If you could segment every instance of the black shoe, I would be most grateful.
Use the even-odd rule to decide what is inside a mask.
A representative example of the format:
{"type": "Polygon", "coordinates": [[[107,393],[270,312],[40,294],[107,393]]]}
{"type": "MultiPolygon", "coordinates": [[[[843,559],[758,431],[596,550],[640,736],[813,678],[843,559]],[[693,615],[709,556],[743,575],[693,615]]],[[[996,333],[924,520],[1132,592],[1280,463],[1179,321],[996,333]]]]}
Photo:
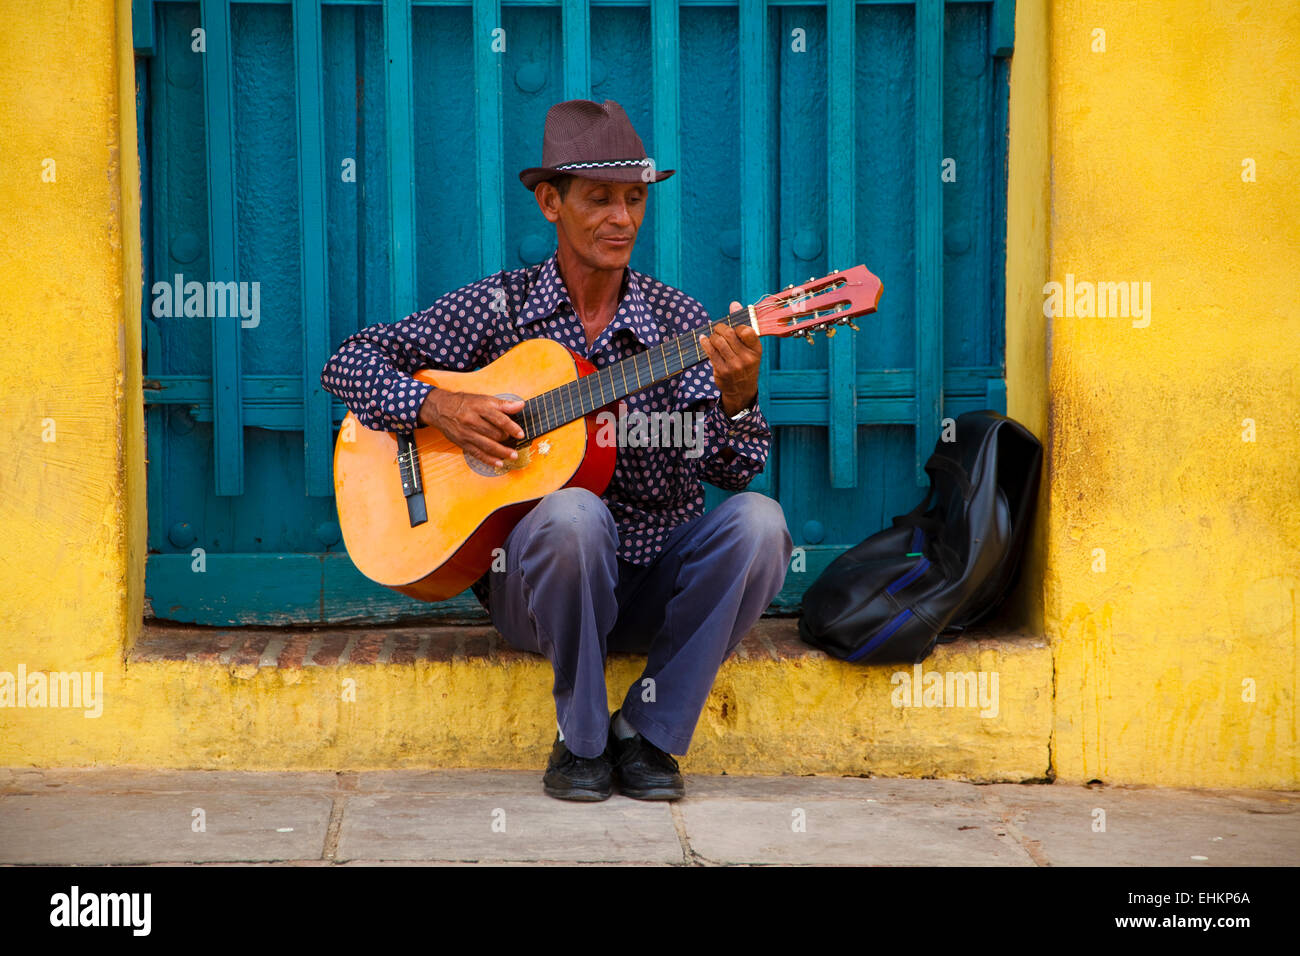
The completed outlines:
{"type": "Polygon", "coordinates": [[[619,739],[614,731],[614,722],[619,714],[617,710],[611,718],[608,753],[612,754],[614,773],[621,793],[632,798],[646,800],[677,800],[684,796],[684,783],[676,760],[669,754],[656,747],[639,733],[627,739],[619,739]]]}
{"type": "Polygon", "coordinates": [[[579,757],[570,751],[557,734],[543,780],[545,794],[558,799],[588,802],[602,801],[610,797],[612,790],[612,770],[608,756],[608,749],[598,757],[590,758],[579,757]]]}

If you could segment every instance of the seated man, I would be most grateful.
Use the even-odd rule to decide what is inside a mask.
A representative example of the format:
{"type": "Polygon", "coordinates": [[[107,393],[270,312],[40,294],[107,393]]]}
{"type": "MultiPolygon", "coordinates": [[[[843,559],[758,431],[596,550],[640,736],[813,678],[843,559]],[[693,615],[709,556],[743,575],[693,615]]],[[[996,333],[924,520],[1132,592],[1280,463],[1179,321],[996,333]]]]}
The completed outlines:
{"type": "MultiPolygon", "coordinates": [[[[685,789],[674,754],[685,754],[719,668],[781,589],[793,546],[780,505],[752,491],[734,495],[706,514],[701,480],[738,492],[765,466],[772,434],[756,403],[761,344],[753,329],[719,323],[700,341],[709,359],[625,399],[632,413],[674,413],[699,426],[696,439],[675,447],[639,442],[618,448],[614,474],[603,495],[572,487],[549,493],[513,528],[505,543],[505,570],[486,573],[472,588],[503,637],[514,647],[547,655],[553,666],[558,732],[543,780],[545,793],[564,800],[603,800],[616,780],[622,793],[638,799],[678,799],[685,789]],[[608,714],[603,662],[611,649],[648,653],[646,668],[613,715],[608,714]]],[[[503,442],[524,436],[514,419],[524,402],[440,389],[410,377],[419,369],[472,370],[490,363],[525,338],[546,336],[559,341],[600,368],[707,324],[708,315],[697,300],[628,267],[651,183],[675,172],[655,170],[623,109],[615,103],[578,100],[557,104],[547,113],[542,165],[519,174],[546,218],[556,226],[557,252],[540,265],[499,273],[442,296],[429,308],[394,324],[376,324],[349,337],[325,366],[321,380],[367,427],[403,433],[432,424],[468,453],[497,468],[517,454],[503,442]]]]}

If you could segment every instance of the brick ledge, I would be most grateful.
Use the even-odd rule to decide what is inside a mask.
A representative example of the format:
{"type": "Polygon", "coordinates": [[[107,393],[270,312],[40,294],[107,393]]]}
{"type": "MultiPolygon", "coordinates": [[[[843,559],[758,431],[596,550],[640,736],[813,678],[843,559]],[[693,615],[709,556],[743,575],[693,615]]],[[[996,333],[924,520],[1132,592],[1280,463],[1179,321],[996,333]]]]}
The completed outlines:
{"type": "MultiPolygon", "coordinates": [[[[268,627],[219,628],[146,621],[139,638],[128,655],[128,664],[180,661],[214,664],[233,670],[265,667],[285,669],[355,665],[405,665],[420,662],[446,663],[489,658],[503,663],[515,660],[537,660],[539,655],[512,649],[491,625],[458,626],[454,625],[427,626],[278,628],[268,627]]],[[[735,656],[743,661],[830,660],[830,656],[803,643],[798,634],[796,616],[763,618],[742,641],[735,656]]],[[[982,650],[1046,645],[1046,639],[1019,629],[972,628],[950,645],[940,645],[937,654],[949,649],[967,649],[974,640],[982,650]]],[[[610,654],[615,658],[637,654],[610,654]]]]}

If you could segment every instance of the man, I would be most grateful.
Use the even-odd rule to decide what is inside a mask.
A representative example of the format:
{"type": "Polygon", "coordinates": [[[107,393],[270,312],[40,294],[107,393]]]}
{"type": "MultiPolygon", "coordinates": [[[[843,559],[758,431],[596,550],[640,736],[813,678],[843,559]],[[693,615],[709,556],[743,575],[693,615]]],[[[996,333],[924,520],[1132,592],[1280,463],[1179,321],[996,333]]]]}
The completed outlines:
{"type": "MultiPolygon", "coordinates": [[[[564,800],[604,800],[616,779],[622,793],[638,799],[679,799],[685,789],[674,754],[685,754],[718,669],[780,590],[793,546],[779,503],[743,489],[765,466],[772,434],[756,403],[761,344],[753,328],[717,324],[699,339],[709,360],[626,398],[629,413],[673,412],[701,425],[695,447],[664,447],[657,443],[619,447],[612,482],[600,497],[577,487],[547,494],[516,526],[505,541],[505,571],[485,574],[472,589],[510,645],[547,656],[553,665],[558,732],[543,780],[545,793],[564,800]],[[604,661],[609,650],[646,652],[647,666],[612,716],[607,713],[604,661]],[[705,514],[700,480],[740,492],[705,514]]],[[[618,103],[578,100],[555,104],[547,114],[542,165],[519,173],[545,217],[556,226],[557,252],[541,265],[497,274],[444,295],[429,308],[397,323],[373,325],[348,338],[322,371],[322,385],[342,399],[365,426],[399,432],[432,424],[468,453],[497,468],[517,454],[503,442],[524,434],[513,418],[524,402],[438,389],[410,378],[419,369],[471,370],[487,365],[523,339],[548,335],[602,368],[683,333],[707,328],[708,315],[697,300],[628,267],[651,184],[675,172],[655,170],[627,116],[618,103]]]]}

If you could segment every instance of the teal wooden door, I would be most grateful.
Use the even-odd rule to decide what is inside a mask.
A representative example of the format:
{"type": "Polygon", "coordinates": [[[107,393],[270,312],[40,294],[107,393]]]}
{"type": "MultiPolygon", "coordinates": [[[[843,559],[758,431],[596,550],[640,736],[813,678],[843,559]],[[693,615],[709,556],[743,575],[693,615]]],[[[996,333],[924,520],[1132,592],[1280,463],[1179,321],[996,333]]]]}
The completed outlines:
{"type": "Polygon", "coordinates": [[[447,291],[497,270],[538,262],[554,250],[554,233],[515,174],[538,161],[545,110],[563,98],[615,99],[625,107],[658,165],[680,173],[654,189],[631,265],[696,296],[716,313],[795,282],[863,261],[885,284],[880,312],[830,340],[766,340],[759,399],[777,432],[769,467],[751,488],[780,500],[799,551],[777,607],[792,609],[826,562],[917,503],[926,484],[922,467],[946,419],[977,407],[1005,410],[1003,300],[1008,62],[1012,49],[1013,0],[970,2],[606,0],[275,2],[134,0],[143,189],[145,398],[147,404],[149,539],[146,590],[154,617],[202,624],[366,622],[425,616],[481,617],[472,595],[428,606],[373,585],[356,572],[342,546],[331,491],[332,444],[345,409],[319,386],[319,371],[339,341],[361,326],[401,318],[447,291]]]}

